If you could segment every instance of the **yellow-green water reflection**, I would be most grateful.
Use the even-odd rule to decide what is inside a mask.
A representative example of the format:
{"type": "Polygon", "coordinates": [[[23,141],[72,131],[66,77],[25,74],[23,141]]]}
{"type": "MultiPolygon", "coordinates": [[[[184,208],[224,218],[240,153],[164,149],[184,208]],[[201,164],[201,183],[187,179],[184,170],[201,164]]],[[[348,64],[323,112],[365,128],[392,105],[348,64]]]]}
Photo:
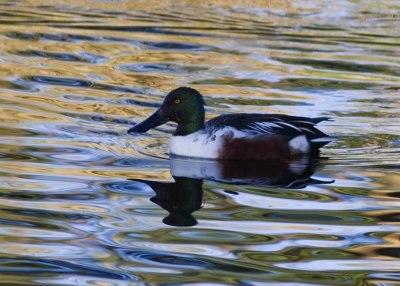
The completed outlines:
{"type": "Polygon", "coordinates": [[[400,280],[399,248],[400,122],[399,2],[393,1],[204,1],[75,1],[0,1],[0,280],[3,285],[138,285],[213,283],[224,285],[397,285],[400,280]],[[204,94],[209,118],[221,113],[248,112],[270,112],[309,116],[329,116],[336,120],[322,125],[321,129],[339,139],[323,149],[321,160],[301,169],[284,164],[261,166],[230,167],[176,163],[168,160],[168,139],[173,128],[170,124],[143,135],[129,136],[124,132],[156,109],[166,92],[181,85],[193,86],[204,94]]]}

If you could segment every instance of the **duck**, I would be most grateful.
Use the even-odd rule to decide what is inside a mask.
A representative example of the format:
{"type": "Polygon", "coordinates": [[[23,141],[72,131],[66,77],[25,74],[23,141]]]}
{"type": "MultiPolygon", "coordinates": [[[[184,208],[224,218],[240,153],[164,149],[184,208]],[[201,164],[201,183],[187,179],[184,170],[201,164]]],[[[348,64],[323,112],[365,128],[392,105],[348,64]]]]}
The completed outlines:
{"type": "Polygon", "coordinates": [[[198,158],[216,160],[265,160],[290,158],[302,154],[308,154],[312,156],[319,153],[319,149],[332,141],[332,137],[318,129],[314,126],[323,121],[332,119],[328,117],[306,117],[281,114],[240,113],[220,115],[205,122],[205,101],[198,90],[188,87],[179,87],[168,93],[159,109],[146,119],[128,130],[129,134],[146,132],[151,129],[171,121],[178,124],[170,140],[169,149],[171,156],[198,158]]]}

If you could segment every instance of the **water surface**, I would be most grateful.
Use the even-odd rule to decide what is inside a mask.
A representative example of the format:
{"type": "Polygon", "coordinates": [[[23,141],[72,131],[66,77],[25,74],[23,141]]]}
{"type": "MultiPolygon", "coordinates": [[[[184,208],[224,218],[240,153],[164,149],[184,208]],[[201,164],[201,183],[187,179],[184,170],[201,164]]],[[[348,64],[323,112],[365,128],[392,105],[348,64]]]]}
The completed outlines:
{"type": "Polygon", "coordinates": [[[395,1],[267,1],[208,1],[201,4],[193,1],[94,1],[0,1],[0,225],[0,280],[2,285],[166,285],[174,284],[257,285],[400,285],[399,239],[400,201],[400,44],[399,3],[395,1]],[[319,160],[235,165],[168,159],[168,140],[175,125],[168,124],[141,136],[126,135],[126,130],[152,113],[169,90],[183,85],[198,89],[205,97],[208,118],[225,113],[248,112],[266,112],[308,116],[329,116],[335,120],[321,124],[321,130],[336,137],[336,141],[325,147],[319,160]]]}

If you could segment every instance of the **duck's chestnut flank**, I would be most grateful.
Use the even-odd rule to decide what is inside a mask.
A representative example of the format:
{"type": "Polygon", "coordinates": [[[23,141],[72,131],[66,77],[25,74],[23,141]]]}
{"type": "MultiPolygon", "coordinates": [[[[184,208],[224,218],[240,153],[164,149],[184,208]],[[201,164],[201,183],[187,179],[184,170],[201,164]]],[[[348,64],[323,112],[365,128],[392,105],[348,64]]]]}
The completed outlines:
{"type": "Polygon", "coordinates": [[[319,122],[330,119],[325,117],[314,118],[276,114],[245,114],[247,113],[222,115],[214,118],[205,123],[204,99],[197,90],[187,87],[180,87],[170,92],[159,109],[147,119],[128,130],[129,133],[140,132],[145,132],[168,121],[175,121],[178,125],[170,142],[170,153],[177,156],[194,157],[223,160],[227,159],[254,160],[261,160],[287,158],[302,153],[309,153],[314,154],[318,153],[318,149],[330,142],[333,139],[315,127],[319,122]]]}
{"type": "Polygon", "coordinates": [[[218,155],[218,159],[230,160],[234,159],[251,160],[262,160],[286,158],[291,156],[291,153],[288,142],[279,136],[272,135],[267,137],[258,137],[248,138],[244,137],[238,138],[228,136],[224,137],[223,143],[218,155]]]}

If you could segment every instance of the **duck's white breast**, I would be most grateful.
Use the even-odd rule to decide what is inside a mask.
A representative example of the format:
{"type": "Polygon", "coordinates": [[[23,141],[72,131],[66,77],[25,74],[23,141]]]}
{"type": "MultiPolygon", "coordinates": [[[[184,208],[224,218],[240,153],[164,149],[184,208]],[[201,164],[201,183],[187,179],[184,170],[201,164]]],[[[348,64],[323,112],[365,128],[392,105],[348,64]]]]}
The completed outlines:
{"type": "Polygon", "coordinates": [[[189,157],[205,158],[214,159],[218,158],[218,152],[220,148],[221,140],[217,140],[216,138],[211,138],[206,134],[200,131],[184,136],[173,136],[170,140],[170,153],[174,155],[189,157]]]}
{"type": "Polygon", "coordinates": [[[212,136],[202,130],[185,136],[173,136],[170,140],[170,153],[174,155],[187,157],[191,157],[211,159],[217,159],[220,151],[223,145],[224,136],[243,137],[246,135],[244,133],[235,129],[228,127],[216,131],[212,136]]]}

